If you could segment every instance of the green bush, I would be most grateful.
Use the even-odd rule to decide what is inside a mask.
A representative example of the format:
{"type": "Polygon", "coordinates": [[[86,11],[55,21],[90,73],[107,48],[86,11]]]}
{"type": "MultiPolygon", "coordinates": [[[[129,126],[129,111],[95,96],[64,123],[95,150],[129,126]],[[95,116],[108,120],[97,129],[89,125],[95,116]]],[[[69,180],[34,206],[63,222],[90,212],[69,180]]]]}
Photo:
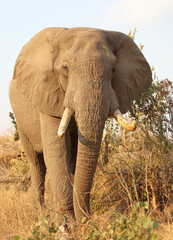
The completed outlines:
{"type": "Polygon", "coordinates": [[[29,164],[26,158],[26,157],[25,153],[20,151],[18,155],[14,161],[13,162],[13,166],[18,174],[23,175],[27,173],[28,173],[29,169],[29,164]]]}
{"type": "Polygon", "coordinates": [[[169,139],[173,138],[173,83],[167,79],[160,81],[159,82],[155,74],[154,80],[150,88],[146,92],[142,94],[142,96],[135,101],[130,110],[130,115],[136,119],[141,129],[144,124],[148,131],[151,131],[153,135],[157,137],[157,139],[161,145],[160,146],[168,148],[169,143],[169,139]]]}
{"type": "Polygon", "coordinates": [[[83,219],[83,221],[85,229],[83,233],[82,239],[93,240],[98,240],[96,239],[104,240],[108,240],[112,239],[119,240],[152,240],[159,239],[157,234],[158,226],[158,220],[156,219],[152,220],[149,214],[148,213],[148,205],[147,201],[142,203],[138,202],[137,203],[133,205],[131,210],[128,216],[123,215],[116,212],[112,213],[111,219],[105,231],[104,232],[100,232],[96,225],[91,221],[86,222],[86,219],[83,219]]]}
{"type": "Polygon", "coordinates": [[[108,226],[106,231],[102,234],[102,239],[115,239],[120,240],[122,239],[127,240],[144,239],[142,240],[158,239],[157,236],[158,224],[157,219],[153,219],[155,220],[153,222],[147,212],[148,208],[148,207],[147,203],[140,203],[138,202],[132,206],[132,209],[128,217],[123,216],[125,215],[119,214],[117,218],[117,213],[113,213],[115,214],[115,216],[108,226]]]}
{"type": "MultiPolygon", "coordinates": [[[[59,237],[58,233],[59,229],[54,222],[49,223],[49,216],[44,216],[40,218],[39,217],[38,223],[32,229],[32,237],[27,238],[27,240],[56,240],[54,239],[61,240],[66,240],[66,238],[60,237],[59,237]]],[[[23,240],[25,239],[18,235],[15,235],[14,238],[14,240],[23,240]]]]}

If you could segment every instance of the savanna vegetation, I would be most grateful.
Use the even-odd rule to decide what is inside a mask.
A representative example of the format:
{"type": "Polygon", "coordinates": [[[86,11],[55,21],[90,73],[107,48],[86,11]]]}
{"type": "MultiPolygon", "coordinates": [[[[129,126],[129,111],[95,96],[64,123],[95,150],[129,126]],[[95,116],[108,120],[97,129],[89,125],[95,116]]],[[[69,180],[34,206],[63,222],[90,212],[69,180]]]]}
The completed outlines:
{"type": "MultiPolygon", "coordinates": [[[[167,79],[159,81],[153,68],[153,83],[149,90],[142,95],[133,105],[127,115],[135,119],[138,126],[136,132],[128,132],[123,129],[112,119],[108,119],[105,126],[98,164],[93,184],[91,195],[91,219],[83,219],[80,227],[68,230],[68,217],[58,215],[54,210],[54,205],[53,196],[48,176],[46,182],[46,206],[43,210],[31,195],[33,195],[30,187],[30,176],[28,163],[24,153],[20,151],[20,145],[12,140],[12,137],[0,137],[0,150],[5,148],[5,152],[0,153],[0,239],[30,240],[53,239],[58,239],[62,240],[71,239],[102,239],[132,240],[143,239],[164,239],[171,240],[173,235],[173,226],[172,222],[173,218],[173,83],[167,79]]],[[[134,39],[136,30],[128,34],[134,39]]],[[[13,114],[10,115],[15,126],[15,119],[13,114]]],[[[18,138],[17,131],[15,127],[15,141],[18,138]]],[[[143,47],[141,44],[141,51],[143,47]]]]}

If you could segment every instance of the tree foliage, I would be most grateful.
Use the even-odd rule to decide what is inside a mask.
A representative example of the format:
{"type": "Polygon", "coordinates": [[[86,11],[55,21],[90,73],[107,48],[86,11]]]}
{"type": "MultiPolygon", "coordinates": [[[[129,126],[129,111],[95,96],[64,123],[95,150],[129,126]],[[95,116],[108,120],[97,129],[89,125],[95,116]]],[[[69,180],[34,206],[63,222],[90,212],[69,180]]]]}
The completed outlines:
{"type": "MultiPolygon", "coordinates": [[[[153,77],[153,82],[150,88],[145,92],[135,101],[131,107],[130,111],[130,115],[136,119],[139,127],[145,126],[145,129],[151,131],[154,136],[156,136],[160,143],[165,143],[163,144],[168,145],[169,140],[173,140],[173,84],[169,79],[164,79],[159,81],[155,71],[155,67],[152,67],[153,77]]],[[[131,29],[128,35],[134,40],[137,32],[136,27],[132,33],[131,29]]],[[[139,49],[142,51],[145,46],[140,43],[139,49]]]]}
{"type": "Polygon", "coordinates": [[[134,116],[138,122],[139,127],[140,126],[145,125],[158,139],[161,143],[163,143],[167,144],[170,139],[172,139],[173,135],[173,83],[167,79],[166,79],[159,81],[158,80],[155,74],[154,75],[154,79],[152,84],[150,88],[146,92],[142,94],[142,96],[135,101],[130,110],[130,114],[133,118],[134,116]]]}

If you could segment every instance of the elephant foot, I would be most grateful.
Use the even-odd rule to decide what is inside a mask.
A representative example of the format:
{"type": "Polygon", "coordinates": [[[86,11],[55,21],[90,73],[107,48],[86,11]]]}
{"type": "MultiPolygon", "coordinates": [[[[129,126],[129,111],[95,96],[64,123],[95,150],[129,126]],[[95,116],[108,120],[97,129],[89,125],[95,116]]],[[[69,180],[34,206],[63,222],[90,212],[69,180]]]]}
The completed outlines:
{"type": "Polygon", "coordinates": [[[54,209],[55,212],[58,212],[56,213],[62,216],[62,219],[64,219],[64,223],[60,223],[63,225],[64,224],[69,224],[69,223],[73,225],[74,223],[75,225],[76,220],[74,212],[73,206],[70,206],[68,210],[67,207],[65,210],[62,205],[58,204],[54,209]]]}
{"type": "Polygon", "coordinates": [[[58,225],[58,234],[59,238],[60,236],[65,237],[68,239],[74,239],[70,237],[75,234],[74,233],[76,229],[76,223],[74,215],[74,212],[67,212],[63,214],[63,221],[61,217],[61,220],[58,225]]]}
{"type": "Polygon", "coordinates": [[[66,224],[72,226],[76,224],[76,220],[75,215],[73,210],[71,211],[69,211],[64,214],[65,225],[66,224]]]}

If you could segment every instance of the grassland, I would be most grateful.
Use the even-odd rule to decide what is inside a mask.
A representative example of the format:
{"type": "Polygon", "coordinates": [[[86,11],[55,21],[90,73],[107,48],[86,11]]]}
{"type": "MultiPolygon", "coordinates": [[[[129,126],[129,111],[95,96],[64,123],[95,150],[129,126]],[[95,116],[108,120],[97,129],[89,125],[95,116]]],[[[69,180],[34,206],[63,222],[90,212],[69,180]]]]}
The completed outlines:
{"type": "Polygon", "coordinates": [[[145,132],[138,130],[134,133],[128,134],[122,130],[121,137],[112,138],[108,138],[102,144],[99,161],[94,180],[91,195],[91,218],[88,222],[84,219],[83,223],[79,228],[73,229],[69,232],[63,232],[58,226],[62,225],[67,219],[57,214],[54,210],[54,205],[53,196],[49,182],[49,178],[46,179],[46,207],[42,210],[38,203],[34,200],[30,185],[29,168],[25,155],[21,151],[21,147],[19,142],[14,142],[12,137],[0,137],[0,239],[47,239],[160,239],[173,240],[173,226],[172,222],[173,216],[173,152],[171,142],[168,151],[161,149],[153,136],[146,136],[145,132]]]}

